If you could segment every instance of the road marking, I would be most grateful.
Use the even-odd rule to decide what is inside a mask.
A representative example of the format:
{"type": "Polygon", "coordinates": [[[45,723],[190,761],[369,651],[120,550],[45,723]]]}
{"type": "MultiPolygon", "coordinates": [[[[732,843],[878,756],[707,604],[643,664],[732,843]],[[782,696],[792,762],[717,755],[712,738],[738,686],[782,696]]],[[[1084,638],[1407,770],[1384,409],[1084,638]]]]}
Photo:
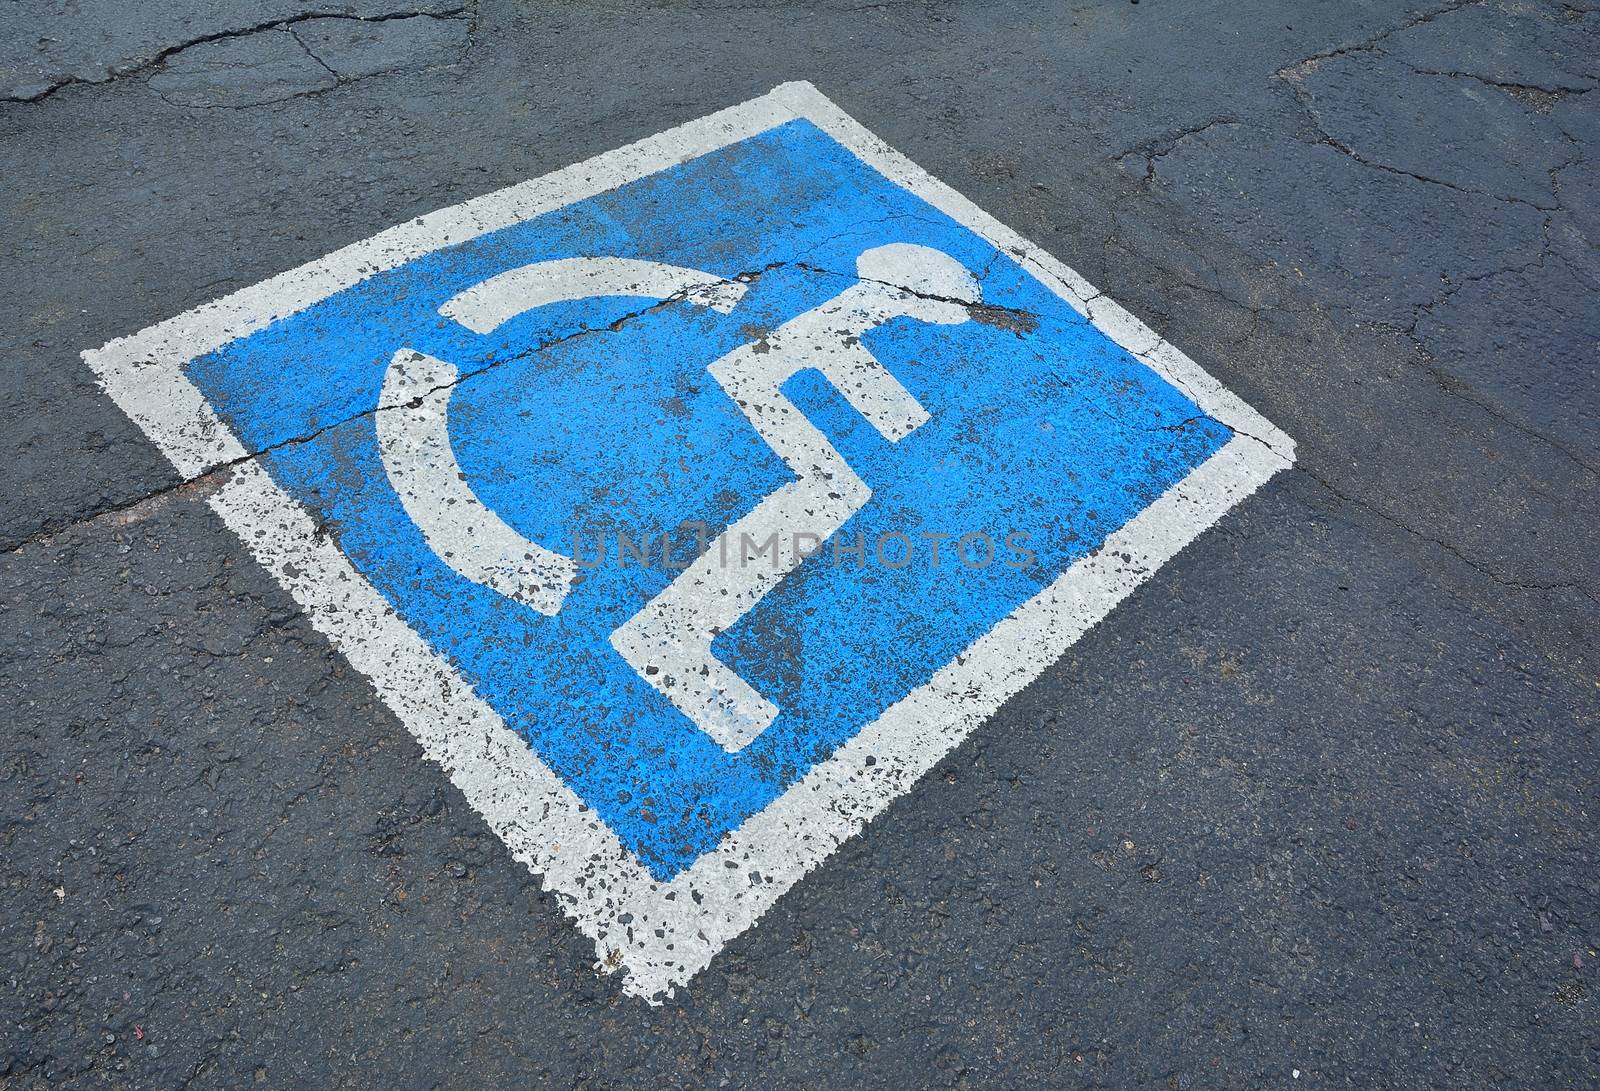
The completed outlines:
{"type": "Polygon", "coordinates": [[[628,662],[727,751],[739,752],[776,719],[779,709],[715,657],[711,646],[807,558],[792,529],[803,528],[820,542],[831,538],[873,495],[830,442],[782,392],[784,383],[801,370],[814,366],[885,439],[895,443],[927,420],[928,413],[861,342],[861,336],[891,319],[903,317],[950,325],[971,320],[967,309],[947,297],[978,301],[978,289],[969,272],[940,252],[908,244],[888,244],[863,253],[856,261],[860,280],[820,306],[794,318],[756,342],[736,348],[708,366],[713,377],[795,475],[722,533],[737,542],[776,540],[772,563],[728,563],[720,550],[708,550],[611,635],[611,643],[628,662]]]}
{"type": "Polygon", "coordinates": [[[559,259],[532,263],[510,270],[470,287],[441,306],[440,313],[479,333],[489,333],[523,312],[550,304],[600,297],[633,297],[664,301],[679,295],[696,298],[722,313],[728,313],[744,293],[744,286],[704,272],[652,261],[606,256],[559,259]]]}
{"type": "Polygon", "coordinates": [[[1072,272],[878,141],[807,84],[785,84],[767,95],[545,177],[413,221],[85,355],[110,393],[187,477],[237,462],[210,504],[376,689],[512,851],[538,874],[633,995],[667,996],[1186,544],[1293,459],[1294,443],[1180,353],[1072,272]],[[779,533],[763,566],[727,565],[707,542],[678,558],[663,544],[656,564],[590,564],[573,545],[595,527],[663,543],[689,520],[740,546],[746,533],[779,533]],[[974,566],[889,561],[882,543],[1031,534],[1027,563],[974,566]],[[797,542],[802,530],[836,550],[825,560],[797,542]],[[833,563],[855,545],[868,562],[833,563]]]}
{"type": "MultiPolygon", "coordinates": [[[[525,538],[486,507],[472,491],[456,459],[448,432],[449,392],[461,377],[452,363],[402,348],[394,354],[384,379],[376,425],[384,468],[409,517],[422,531],[433,551],[460,575],[548,615],[557,613],[578,570],[573,559],[525,538]]],[[[516,267],[466,289],[442,304],[438,312],[480,334],[490,333],[522,313],[542,306],[597,297],[630,297],[664,301],[680,295],[727,314],[744,294],[745,287],[704,272],[656,262],[605,256],[549,260],[516,267]]]]}
{"type": "Polygon", "coordinates": [[[420,528],[431,549],[458,574],[549,616],[557,613],[578,570],[574,559],[527,540],[490,510],[473,493],[455,457],[448,431],[447,413],[451,390],[460,378],[454,365],[427,355],[403,349],[395,352],[382,385],[384,411],[374,414],[383,466],[408,516],[420,528]]]}

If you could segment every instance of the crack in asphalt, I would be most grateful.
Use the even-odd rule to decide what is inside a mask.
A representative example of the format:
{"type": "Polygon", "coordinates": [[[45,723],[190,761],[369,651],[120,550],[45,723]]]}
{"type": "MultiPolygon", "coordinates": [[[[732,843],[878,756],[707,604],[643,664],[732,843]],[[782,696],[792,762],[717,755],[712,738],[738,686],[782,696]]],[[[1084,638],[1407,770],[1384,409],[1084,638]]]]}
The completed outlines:
{"type": "MultiPolygon", "coordinates": [[[[1553,183],[1552,194],[1556,203],[1548,205],[1522,197],[1510,196],[1470,187],[1410,171],[1368,158],[1327,132],[1300,80],[1325,60],[1354,53],[1373,52],[1402,64],[1418,75],[1471,80],[1500,90],[1525,102],[1537,112],[1546,113],[1564,97],[1585,94],[1597,86],[1593,80],[1550,86],[1499,80],[1467,71],[1423,68],[1381,49],[1381,43],[1396,35],[1455,11],[1483,4],[1487,0],[1467,0],[1407,21],[1358,44],[1320,53],[1278,69],[1274,76],[1289,87],[1318,137],[1309,143],[1328,146],[1366,167],[1463,193],[1526,206],[1548,213],[1562,208],[1553,183]]],[[[1164,155],[1165,151],[1151,158],[1149,176],[1153,180],[1154,159],[1164,155]]]]}
{"type": "Polygon", "coordinates": [[[1416,307],[1410,323],[1402,329],[1379,321],[1372,324],[1394,330],[1412,340],[1417,350],[1417,363],[1433,377],[1440,390],[1447,395],[1459,397],[1482,409],[1494,419],[1548,446],[1588,473],[1600,479],[1600,466],[1583,453],[1532,426],[1509,415],[1494,403],[1481,396],[1471,385],[1438,365],[1426,342],[1417,332],[1418,325],[1436,308],[1445,304],[1468,285],[1543,268],[1546,261],[1554,252],[1548,236],[1549,222],[1547,217],[1544,241],[1538,256],[1532,260],[1462,277],[1450,285],[1439,297],[1416,307]]]}
{"type": "Polygon", "coordinates": [[[1547,213],[1559,210],[1559,204],[1546,205],[1520,197],[1502,195],[1453,183],[1366,158],[1346,144],[1338,140],[1326,131],[1308,107],[1307,113],[1312,125],[1320,135],[1316,140],[1309,142],[1314,146],[1328,146],[1367,168],[1415,180],[1422,183],[1439,186],[1460,193],[1487,198],[1505,203],[1524,205],[1542,213],[1547,213]]]}
{"type": "MultiPolygon", "coordinates": [[[[371,408],[255,450],[179,482],[23,538],[3,552],[13,553],[87,524],[122,517],[135,510],[180,495],[204,496],[222,486],[233,468],[286,448],[311,442],[332,430],[410,403],[380,404],[371,408]]],[[[201,36],[166,48],[146,60],[96,81],[71,76],[34,95],[2,99],[9,102],[38,102],[73,84],[101,84],[154,69],[170,58],[193,46],[280,29],[290,34],[306,54],[340,83],[347,82],[305,43],[294,26],[320,17],[379,22],[423,16],[445,20],[471,14],[468,6],[439,11],[406,10],[365,17],[315,10],[243,28],[201,36]]],[[[1276,76],[1288,83],[1321,138],[1307,143],[1327,145],[1366,167],[1462,192],[1528,205],[1546,214],[1546,233],[1550,215],[1560,204],[1547,208],[1530,201],[1477,191],[1366,159],[1325,132],[1295,80],[1326,58],[1376,49],[1387,38],[1484,0],[1467,0],[1425,12],[1364,41],[1326,51],[1279,69],[1276,76]]],[[[1550,251],[1547,232],[1544,247],[1533,261],[1463,278],[1437,299],[1419,306],[1410,326],[1403,332],[1417,345],[1421,364],[1445,394],[1464,397],[1493,417],[1561,451],[1587,471],[1594,471],[1585,461],[1554,440],[1511,419],[1493,405],[1470,395],[1472,390],[1434,365],[1414,332],[1423,315],[1450,298],[1466,284],[1539,266],[1550,251]]],[[[1527,590],[1574,589],[1592,598],[1590,591],[1573,582],[1535,584],[1506,577],[1441,538],[1432,537],[1364,499],[1344,493],[1312,469],[1297,464],[1297,468],[1337,497],[1447,552],[1501,586],[1527,590]]],[[[605,326],[585,327],[458,373],[454,381],[431,388],[418,397],[429,397],[499,367],[527,359],[578,338],[617,331],[648,314],[683,301],[691,289],[622,315],[605,326]]],[[[1233,115],[1217,115],[1144,142],[1111,157],[1117,162],[1138,154],[1145,158],[1145,183],[1153,182],[1157,161],[1191,139],[1217,127],[1244,123],[1233,115]]],[[[1466,73],[1434,72],[1410,66],[1420,74],[1471,78],[1512,91],[1583,94],[1589,88],[1556,88],[1503,84],[1466,73]]],[[[772,263],[722,281],[750,283],[771,270],[788,264],[819,275],[846,278],[842,274],[797,260],[772,263]]],[[[1259,308],[1202,283],[1194,286],[1259,317],[1259,308]]],[[[1038,317],[1024,310],[985,306],[1025,322],[1038,317]]],[[[892,285],[932,300],[973,306],[967,301],[917,292],[903,285],[892,285]]],[[[1247,437],[1275,451],[1268,441],[1229,426],[1230,433],[1247,437]]],[[[1552,174],[1581,162],[1579,158],[1554,170],[1552,174]]],[[[1096,292],[1080,302],[1087,304],[1104,294],[1096,292]]],[[[1146,358],[1155,348],[1134,355],[1146,358]]]]}
{"type": "Polygon", "coordinates": [[[1570,590],[1600,606],[1600,591],[1593,591],[1577,580],[1539,582],[1520,580],[1506,576],[1480,561],[1474,559],[1458,546],[1420,530],[1391,513],[1360,497],[1346,493],[1309,466],[1297,463],[1291,470],[1302,474],[1342,502],[1362,509],[1386,524],[1391,525],[1449,554],[1496,584],[1513,590],[1542,592],[1570,590]]]}
{"type": "MultiPolygon", "coordinates": [[[[324,68],[329,67],[307,47],[292,30],[295,25],[317,19],[332,19],[368,23],[379,23],[419,17],[450,19],[473,16],[473,5],[439,10],[404,10],[364,16],[351,14],[345,11],[316,9],[244,27],[208,33],[162,48],[147,58],[107,72],[105,78],[65,77],[32,94],[0,96],[0,103],[17,104],[38,103],[71,86],[103,86],[151,71],[182,52],[199,45],[245,37],[253,34],[280,29],[287,30],[315,61],[324,68]]],[[[328,69],[341,82],[349,81],[328,69]]]]}
{"type": "MultiPolygon", "coordinates": [[[[231,470],[282,449],[313,442],[326,433],[382,412],[403,408],[493,370],[534,357],[556,347],[586,337],[617,332],[644,316],[681,302],[708,287],[737,283],[749,285],[770,271],[789,265],[813,274],[849,281],[865,280],[792,259],[777,261],[715,281],[690,287],[622,315],[601,326],[587,326],[473,367],[459,370],[453,382],[436,385],[399,404],[383,402],[298,435],[287,437],[210,467],[183,480],[120,503],[105,506],[59,525],[43,528],[7,544],[0,555],[10,555],[73,530],[105,520],[126,516],[137,508],[182,494],[204,497],[222,486],[231,470]]],[[[886,281],[876,281],[932,301],[955,303],[973,310],[1007,314],[1034,321],[1031,312],[938,296],[886,281]]]]}
{"type": "Polygon", "coordinates": [[[1299,61],[1284,66],[1275,72],[1278,78],[1291,82],[1297,76],[1309,71],[1322,61],[1343,55],[1374,50],[1384,41],[1393,36],[1431,22],[1443,16],[1465,8],[1483,5],[1488,0],[1460,0],[1417,15],[1360,42],[1319,52],[1299,61]]]}
{"type": "Polygon", "coordinates": [[[1467,285],[1480,282],[1504,275],[1522,273],[1532,269],[1541,269],[1552,252],[1552,245],[1549,235],[1551,217],[1547,215],[1542,230],[1541,248],[1537,256],[1525,262],[1507,265],[1480,273],[1464,275],[1450,283],[1440,295],[1430,301],[1416,305],[1410,323],[1403,328],[1394,327],[1417,342],[1419,348],[1423,348],[1422,342],[1416,336],[1416,330],[1423,317],[1431,315],[1434,309],[1445,304],[1467,285]]]}
{"type": "Polygon", "coordinates": [[[1174,130],[1118,153],[1112,157],[1112,161],[1120,165],[1122,160],[1134,155],[1142,155],[1146,162],[1144,180],[1147,184],[1155,180],[1155,165],[1157,160],[1172,152],[1178,145],[1215,127],[1242,124],[1239,118],[1229,115],[1209,118],[1190,126],[1174,130]]]}
{"type": "MultiPolygon", "coordinates": [[[[300,35],[292,24],[283,28],[305,53],[311,59],[323,69],[335,80],[336,84],[346,82],[345,78],[322,59],[300,35]]],[[[166,96],[164,94],[160,96],[165,100],[166,96]]]]}
{"type": "MultiPolygon", "coordinates": [[[[123,516],[136,509],[180,495],[203,497],[223,487],[233,468],[287,447],[311,442],[327,432],[358,420],[415,403],[415,398],[405,403],[383,403],[298,436],[287,438],[215,466],[198,475],[111,508],[104,509],[65,526],[32,535],[4,552],[15,553],[83,526],[123,516]]],[[[1346,493],[1304,463],[1289,468],[1301,472],[1343,502],[1357,506],[1377,518],[1444,551],[1500,586],[1523,591],[1572,590],[1600,604],[1600,598],[1577,581],[1533,582],[1505,576],[1444,539],[1428,534],[1363,498],[1346,493]]],[[[688,289],[616,318],[605,326],[584,328],[458,374],[454,382],[435,386],[417,397],[422,398],[456,386],[488,371],[531,357],[562,344],[593,335],[616,332],[644,316],[684,300],[694,289],[688,289]]],[[[823,275],[847,279],[843,274],[782,260],[716,283],[751,283],[770,270],[792,264],[823,275]]],[[[1219,421],[1232,434],[1252,440],[1279,454],[1270,441],[1219,421]]],[[[1175,431],[1207,417],[1197,417],[1158,428],[1175,431]]],[[[944,302],[964,302],[916,292],[902,285],[893,285],[918,296],[944,302]]],[[[1159,345],[1136,355],[1143,359],[1155,351],[1159,345]]]]}
{"type": "MultiPolygon", "coordinates": [[[[1546,203],[1480,190],[1369,159],[1325,130],[1299,80],[1324,60],[1349,54],[1371,52],[1393,57],[1380,47],[1389,38],[1464,8],[1482,5],[1486,0],[1464,0],[1423,13],[1360,42],[1326,50],[1278,69],[1274,75],[1288,85],[1317,136],[1303,143],[1328,147],[1367,168],[1454,191],[1531,208],[1543,215],[1540,253],[1532,260],[1458,278],[1437,298],[1417,305],[1410,322],[1403,327],[1375,320],[1372,325],[1393,330],[1411,339],[1417,351],[1417,364],[1427,372],[1444,394],[1465,399],[1498,421],[1554,449],[1587,473],[1600,475],[1600,467],[1565,443],[1510,415],[1507,411],[1477,393],[1471,385],[1439,367],[1417,330],[1422,319],[1468,284],[1542,267],[1552,251],[1551,234],[1554,214],[1568,211],[1561,200],[1559,174],[1583,163],[1585,157],[1578,140],[1563,128],[1562,133],[1574,147],[1573,158],[1550,169],[1552,200],[1546,203]]],[[[1561,98],[1586,94],[1595,88],[1594,82],[1547,86],[1500,80],[1461,70],[1427,69],[1395,57],[1419,75],[1470,79],[1513,95],[1550,97],[1550,101],[1531,102],[1531,108],[1545,113],[1561,98]]],[[[1157,162],[1188,140],[1219,126],[1244,123],[1233,116],[1214,116],[1112,155],[1115,164],[1138,154],[1145,158],[1144,186],[1154,184],[1157,162]]],[[[1198,283],[1191,285],[1256,315],[1259,309],[1216,288],[1198,283]]]]}
{"type": "MultiPolygon", "coordinates": [[[[1420,314],[1406,329],[1380,322],[1369,323],[1409,337],[1416,349],[1415,365],[1425,370],[1443,395],[1464,399],[1496,421],[1550,447],[1600,483],[1600,468],[1562,442],[1512,417],[1499,406],[1479,396],[1472,387],[1438,366],[1422,341],[1414,333],[1420,314]]],[[[1433,537],[1360,497],[1346,494],[1301,461],[1291,468],[1307,475],[1342,501],[1357,505],[1376,517],[1447,552],[1503,587],[1533,591],[1572,589],[1600,604],[1600,596],[1574,580],[1544,584],[1516,580],[1467,555],[1461,548],[1441,538],[1433,537]]],[[[1419,313],[1438,306],[1466,284],[1540,268],[1553,251],[1547,237],[1539,255],[1530,261],[1464,277],[1439,298],[1418,306],[1419,313]]],[[[1196,290],[1218,298],[1260,321],[1264,310],[1210,285],[1194,282],[1190,285],[1196,290]]],[[[1268,441],[1236,428],[1229,428],[1234,434],[1245,436],[1276,452],[1268,441]]],[[[1165,343],[1165,338],[1154,347],[1134,355],[1145,360],[1165,343]]],[[[1194,395],[1181,380],[1171,380],[1192,400],[1194,395]]]]}
{"type": "Polygon", "coordinates": [[[1468,71],[1427,69],[1403,61],[1417,74],[1472,80],[1485,85],[1510,92],[1527,92],[1557,98],[1586,94],[1597,86],[1594,81],[1551,86],[1499,80],[1468,71]]]}

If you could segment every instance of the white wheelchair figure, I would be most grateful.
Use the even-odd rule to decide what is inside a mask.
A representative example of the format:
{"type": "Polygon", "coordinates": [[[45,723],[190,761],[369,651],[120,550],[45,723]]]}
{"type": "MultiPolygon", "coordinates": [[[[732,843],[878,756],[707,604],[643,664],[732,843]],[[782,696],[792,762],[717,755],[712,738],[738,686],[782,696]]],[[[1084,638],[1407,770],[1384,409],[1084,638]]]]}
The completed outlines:
{"type": "MultiPolygon", "coordinates": [[[[729,753],[741,750],[771,724],[780,710],[711,653],[711,641],[738,621],[806,559],[793,531],[802,528],[825,541],[871,498],[872,491],[780,388],[795,372],[814,367],[889,442],[899,442],[928,420],[928,413],[860,341],[863,333],[900,316],[948,326],[965,322],[981,297],[974,277],[960,262],[933,248],[899,242],[867,250],[857,260],[858,281],[827,301],[712,362],[707,370],[797,478],[770,493],[723,532],[725,540],[778,543],[770,563],[726,564],[716,549],[703,551],[670,584],[612,632],[609,642],[639,675],[729,753]]],[[[448,431],[448,403],[459,372],[447,362],[405,347],[394,354],[384,379],[377,429],[382,462],[405,510],[439,558],[458,574],[545,615],[557,614],[579,569],[574,559],[527,539],[486,507],[475,495],[455,459],[448,431]]],[[[532,263],[494,276],[454,296],[439,311],[481,335],[538,306],[593,297],[679,298],[729,314],[743,296],[747,285],[684,267],[617,257],[580,257],[532,263]]]]}

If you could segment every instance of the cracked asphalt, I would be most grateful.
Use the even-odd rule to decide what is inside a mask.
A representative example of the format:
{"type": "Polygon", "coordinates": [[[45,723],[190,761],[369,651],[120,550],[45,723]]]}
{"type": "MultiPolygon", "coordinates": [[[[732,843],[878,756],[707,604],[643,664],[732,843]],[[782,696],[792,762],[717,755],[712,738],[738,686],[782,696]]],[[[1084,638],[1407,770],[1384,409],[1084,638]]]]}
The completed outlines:
{"type": "Polygon", "coordinates": [[[0,594],[7,728],[0,737],[0,1085],[11,1087],[1415,1087],[1586,1087],[1600,1085],[1600,869],[1595,848],[1600,707],[1600,382],[1600,5],[1589,0],[1281,5],[1261,2],[683,3],[104,3],[0,7],[0,214],[8,382],[0,397],[0,594]],[[1299,461],[1188,548],[666,1004],[649,1008],[594,971],[593,949],[204,503],[224,473],[184,482],[99,389],[78,354],[415,216],[550,171],[794,80],[807,79],[899,150],[1085,275],[1299,441],[1299,461]]]}

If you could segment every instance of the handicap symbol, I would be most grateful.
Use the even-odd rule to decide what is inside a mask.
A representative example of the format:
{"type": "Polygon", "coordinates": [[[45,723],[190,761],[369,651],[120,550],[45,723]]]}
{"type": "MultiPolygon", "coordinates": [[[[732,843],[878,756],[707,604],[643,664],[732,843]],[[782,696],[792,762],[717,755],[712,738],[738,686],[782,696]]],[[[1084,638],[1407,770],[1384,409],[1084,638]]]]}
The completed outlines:
{"type": "MultiPolygon", "coordinates": [[[[711,653],[713,640],[751,610],[808,556],[791,532],[802,526],[824,542],[869,501],[873,491],[780,388],[795,373],[813,367],[888,441],[897,443],[930,419],[926,410],[862,343],[860,335],[899,316],[947,326],[966,322],[980,297],[977,282],[964,266],[938,249],[898,242],[866,250],[856,261],[858,280],[827,301],[713,361],[706,369],[795,476],[726,528],[725,539],[778,542],[771,564],[728,564],[706,549],[666,587],[611,633],[610,644],[635,671],[728,752],[739,752],[771,724],[780,710],[711,653]]],[[[456,573],[545,615],[557,615],[578,571],[576,560],[519,534],[477,498],[455,458],[448,431],[448,401],[459,375],[453,364],[403,347],[393,355],[384,379],[377,431],[383,465],[402,504],[434,553],[456,573]]],[[[552,303],[617,296],[662,300],[683,299],[728,315],[743,297],[747,285],[693,269],[651,261],[613,257],[578,257],[536,262],[498,274],[450,298],[438,311],[478,334],[489,334],[519,314],[552,303]]]]}

